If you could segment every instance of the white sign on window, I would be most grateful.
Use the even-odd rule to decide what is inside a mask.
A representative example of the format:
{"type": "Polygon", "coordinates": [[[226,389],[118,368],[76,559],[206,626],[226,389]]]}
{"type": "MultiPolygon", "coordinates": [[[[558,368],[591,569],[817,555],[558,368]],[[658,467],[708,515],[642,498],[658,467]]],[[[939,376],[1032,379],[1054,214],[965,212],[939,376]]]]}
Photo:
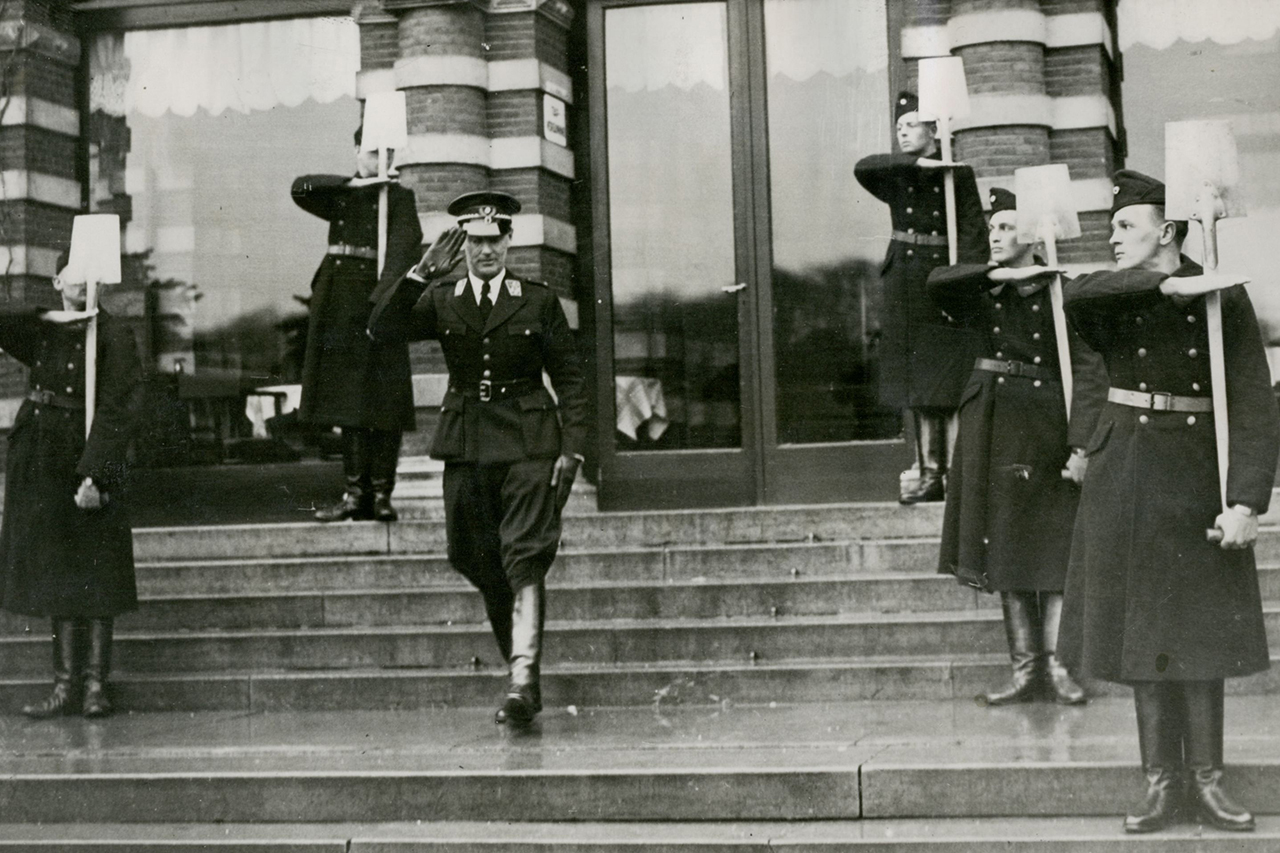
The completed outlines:
{"type": "Polygon", "coordinates": [[[544,137],[549,141],[568,148],[567,133],[566,103],[549,94],[544,94],[543,113],[543,129],[544,137]]]}

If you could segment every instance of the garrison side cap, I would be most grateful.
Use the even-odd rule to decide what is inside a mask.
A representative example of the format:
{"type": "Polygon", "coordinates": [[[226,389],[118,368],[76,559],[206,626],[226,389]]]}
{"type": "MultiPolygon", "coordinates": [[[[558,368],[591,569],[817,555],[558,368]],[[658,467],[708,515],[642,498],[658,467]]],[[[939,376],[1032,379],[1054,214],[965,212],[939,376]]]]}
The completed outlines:
{"type": "Polygon", "coordinates": [[[1016,211],[1017,206],[1016,201],[1016,195],[1007,189],[1000,187],[993,187],[989,193],[990,213],[994,214],[1003,211],[1016,211]]]}
{"type": "MultiPolygon", "coordinates": [[[[897,95],[894,105],[894,117],[895,123],[905,115],[919,112],[919,100],[916,94],[907,91],[902,91],[897,95]]],[[[928,119],[922,116],[920,121],[930,121],[933,119],[928,119]]]]}
{"type": "Polygon", "coordinates": [[[469,236],[498,236],[510,230],[513,215],[521,210],[521,203],[513,195],[496,191],[480,191],[463,194],[454,199],[447,208],[447,212],[455,218],[469,236]]]}
{"type": "Polygon", "coordinates": [[[1112,216],[1124,207],[1140,204],[1156,205],[1161,206],[1165,205],[1165,186],[1162,182],[1136,171],[1127,169],[1118,171],[1112,175],[1113,190],[1113,203],[1111,207],[1112,216]]]}

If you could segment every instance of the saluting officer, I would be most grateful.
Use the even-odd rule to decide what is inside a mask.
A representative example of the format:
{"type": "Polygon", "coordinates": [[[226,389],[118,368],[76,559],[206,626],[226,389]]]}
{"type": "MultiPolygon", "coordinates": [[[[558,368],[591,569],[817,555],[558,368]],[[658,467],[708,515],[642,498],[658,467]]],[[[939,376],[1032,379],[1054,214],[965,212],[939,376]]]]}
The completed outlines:
{"type": "Polygon", "coordinates": [[[544,284],[512,278],[504,266],[519,200],[502,192],[474,192],[456,198],[447,209],[461,225],[445,230],[401,281],[378,295],[368,331],[380,343],[432,338],[441,341],[450,377],[430,455],[445,462],[444,492],[449,563],[481,591],[496,643],[509,664],[510,685],[495,720],[525,725],[541,710],[540,669],[545,602],[544,582],[559,547],[561,513],[584,453],[588,434],[587,402],[574,339],[557,296],[544,284]],[[445,279],[464,252],[468,271],[463,279],[445,279]],[[543,384],[544,370],[555,390],[555,398],[543,384]]]}
{"type": "Polygon", "coordinates": [[[1223,680],[1268,669],[1269,656],[1252,545],[1257,535],[1257,516],[1269,507],[1280,441],[1280,421],[1255,313],[1243,287],[1231,286],[1221,292],[1230,441],[1226,511],[1220,501],[1204,292],[1243,280],[1205,271],[1180,253],[1188,223],[1165,220],[1163,183],[1127,169],[1115,174],[1111,240],[1118,270],[1086,275],[1066,287],[1067,313],[1082,337],[1104,357],[1112,386],[1087,449],[1089,456],[1068,573],[1059,653],[1067,665],[1084,675],[1133,685],[1142,761],[1149,785],[1145,799],[1124,821],[1126,831],[1147,833],[1170,824],[1182,806],[1217,828],[1253,830],[1254,818],[1223,791],[1223,680]],[[1205,537],[1210,526],[1221,532],[1220,545],[1205,537]]]}
{"type": "Polygon", "coordinates": [[[0,606],[13,613],[52,619],[54,688],[47,698],[22,709],[33,719],[80,713],[87,717],[101,717],[113,712],[108,689],[114,618],[137,607],[131,524],[123,489],[128,468],[128,447],[137,427],[143,394],[141,366],[133,333],[104,312],[98,312],[95,416],[86,439],[85,358],[86,285],[61,278],[67,255],[63,254],[53,286],[62,293],[63,310],[5,306],[0,311],[0,347],[30,368],[29,388],[8,437],[3,525],[0,534],[0,606]]]}
{"type": "MultiPolygon", "coordinates": [[[[881,272],[884,294],[884,320],[879,359],[879,398],[882,405],[908,409],[914,418],[919,476],[913,483],[905,473],[899,500],[904,504],[943,500],[950,426],[975,358],[983,354],[980,337],[957,322],[928,297],[925,284],[930,270],[949,262],[944,193],[944,171],[936,136],[937,124],[918,113],[918,98],[907,91],[899,94],[895,109],[897,139],[901,153],[866,156],[855,165],[855,176],[863,187],[890,206],[893,231],[881,272]]],[[[972,168],[955,165],[958,258],[960,262],[984,264],[989,260],[982,206],[972,168]]]]}
{"type": "Polygon", "coordinates": [[[421,250],[422,236],[413,191],[394,182],[389,185],[386,257],[381,279],[377,271],[379,189],[388,181],[378,177],[378,151],[360,152],[362,129],[355,130],[356,176],[304,175],[293,182],[292,195],[299,207],[329,222],[328,251],[314,275],[302,376],[301,419],[316,425],[341,428],[345,493],[340,501],[315,513],[316,520],[373,519],[392,522],[398,517],[391,503],[403,430],[414,430],[415,419],[408,349],[405,343],[375,343],[366,335],[371,295],[379,282],[394,283],[415,263],[421,250]]]}
{"type": "Polygon", "coordinates": [[[950,315],[983,332],[990,357],[979,358],[961,398],[958,435],[947,491],[939,569],[980,590],[999,592],[1012,664],[1011,685],[979,698],[987,705],[1032,701],[1045,690],[1062,704],[1082,704],[1086,696],[1056,655],[1068,555],[1085,461],[1083,452],[1107,390],[1101,359],[1072,333],[1070,341],[1074,390],[1070,423],[1066,413],[1049,285],[1056,272],[1039,263],[1031,246],[1017,240],[1016,196],[998,187],[990,192],[989,242],[992,265],[964,264],[934,269],[927,280],[930,294],[950,315]]]}

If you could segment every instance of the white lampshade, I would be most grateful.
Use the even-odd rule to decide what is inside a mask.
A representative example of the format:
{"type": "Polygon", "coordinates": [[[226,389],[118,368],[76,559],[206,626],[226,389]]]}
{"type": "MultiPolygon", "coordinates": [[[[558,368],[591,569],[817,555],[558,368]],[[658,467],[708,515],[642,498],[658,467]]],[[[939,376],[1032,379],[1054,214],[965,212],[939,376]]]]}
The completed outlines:
{"type": "Polygon", "coordinates": [[[90,214],[75,216],[73,226],[69,262],[63,273],[63,277],[66,281],[105,284],[115,284],[121,282],[121,254],[119,217],[114,214],[90,214]]]}
{"type": "Polygon", "coordinates": [[[1056,240],[1078,238],[1082,234],[1067,164],[1051,164],[1047,165],[1019,168],[1015,170],[1015,192],[1017,199],[1017,227],[1019,243],[1033,243],[1041,238],[1041,225],[1047,219],[1052,225],[1056,240]]]}
{"type": "Polygon", "coordinates": [[[407,126],[405,93],[400,91],[370,93],[366,98],[364,113],[361,151],[373,151],[381,149],[402,149],[407,143],[407,126]]]}
{"type": "Polygon", "coordinates": [[[1244,200],[1240,190],[1240,171],[1237,145],[1230,123],[1225,120],[1193,120],[1166,123],[1166,198],[1165,213],[1169,219],[1191,219],[1198,211],[1197,199],[1207,186],[1218,191],[1226,209],[1218,211],[1220,217],[1244,216],[1246,212],[1244,200]]]}
{"type": "Polygon", "coordinates": [[[969,116],[970,109],[963,59],[957,56],[923,58],[919,62],[919,111],[923,120],[957,119],[969,116]]]}

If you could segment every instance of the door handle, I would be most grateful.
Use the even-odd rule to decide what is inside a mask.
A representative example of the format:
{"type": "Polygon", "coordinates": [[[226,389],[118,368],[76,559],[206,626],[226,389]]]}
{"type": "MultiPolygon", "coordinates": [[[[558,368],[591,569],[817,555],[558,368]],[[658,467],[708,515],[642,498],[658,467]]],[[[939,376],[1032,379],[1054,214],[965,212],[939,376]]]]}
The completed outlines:
{"type": "Polygon", "coordinates": [[[739,283],[737,284],[721,286],[721,290],[725,293],[731,294],[733,293],[737,293],[747,288],[747,283],[739,283]]]}

